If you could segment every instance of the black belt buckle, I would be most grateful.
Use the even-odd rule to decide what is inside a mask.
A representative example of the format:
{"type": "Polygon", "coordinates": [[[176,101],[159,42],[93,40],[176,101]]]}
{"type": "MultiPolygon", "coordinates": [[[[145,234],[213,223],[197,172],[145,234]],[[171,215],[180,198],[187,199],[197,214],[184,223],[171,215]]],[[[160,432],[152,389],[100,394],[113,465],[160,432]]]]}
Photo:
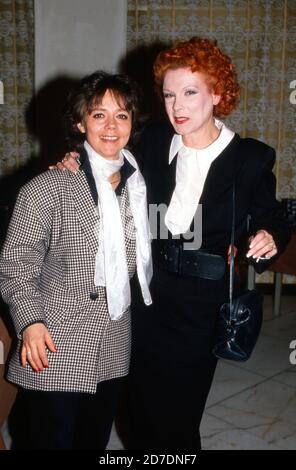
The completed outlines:
{"type": "Polygon", "coordinates": [[[170,272],[177,273],[179,272],[180,264],[180,253],[179,246],[174,245],[167,247],[163,246],[160,250],[156,252],[157,258],[157,262],[166,270],[170,272]]]}
{"type": "Polygon", "coordinates": [[[224,276],[226,268],[226,262],[222,256],[201,251],[202,250],[184,250],[182,245],[172,245],[168,246],[164,246],[155,252],[156,258],[156,263],[163,269],[170,272],[185,276],[198,277],[211,280],[219,280],[224,276]]]}
{"type": "Polygon", "coordinates": [[[195,250],[183,250],[180,252],[179,269],[179,273],[186,276],[194,276],[210,280],[220,280],[224,276],[226,265],[224,258],[222,256],[204,252],[195,250]]]}

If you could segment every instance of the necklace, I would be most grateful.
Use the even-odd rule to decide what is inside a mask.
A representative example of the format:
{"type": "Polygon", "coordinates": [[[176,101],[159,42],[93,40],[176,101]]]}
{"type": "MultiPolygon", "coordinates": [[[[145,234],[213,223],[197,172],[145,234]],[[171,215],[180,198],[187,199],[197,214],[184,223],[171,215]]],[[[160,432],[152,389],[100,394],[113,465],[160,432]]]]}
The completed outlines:
{"type": "Polygon", "coordinates": [[[196,150],[202,150],[207,148],[213,144],[220,136],[222,130],[222,126],[220,129],[217,130],[219,131],[217,136],[207,145],[203,147],[196,148],[196,150]]]}
{"type": "Polygon", "coordinates": [[[186,145],[183,140],[183,145],[186,147],[196,150],[202,150],[207,148],[213,144],[220,136],[221,135],[222,127],[219,128],[218,129],[216,125],[216,129],[218,130],[218,134],[210,143],[203,147],[199,147],[187,145],[186,145]]]}

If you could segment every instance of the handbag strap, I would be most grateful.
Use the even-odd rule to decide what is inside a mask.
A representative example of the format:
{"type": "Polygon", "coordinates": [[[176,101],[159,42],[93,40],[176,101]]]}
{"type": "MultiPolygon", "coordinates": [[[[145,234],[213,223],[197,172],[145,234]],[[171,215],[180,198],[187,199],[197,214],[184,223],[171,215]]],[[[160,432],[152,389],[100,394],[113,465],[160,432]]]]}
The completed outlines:
{"type": "Polygon", "coordinates": [[[233,310],[233,299],[234,277],[234,263],[235,259],[234,252],[234,247],[235,225],[235,182],[233,182],[232,197],[232,218],[231,239],[230,261],[230,271],[229,292],[230,316],[230,321],[232,320],[233,310]]]}

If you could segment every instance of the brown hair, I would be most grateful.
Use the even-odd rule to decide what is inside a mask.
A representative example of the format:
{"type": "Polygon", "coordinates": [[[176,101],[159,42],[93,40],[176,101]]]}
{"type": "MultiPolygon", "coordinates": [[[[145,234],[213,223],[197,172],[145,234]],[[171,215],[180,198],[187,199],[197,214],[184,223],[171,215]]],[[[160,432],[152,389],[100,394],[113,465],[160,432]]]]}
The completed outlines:
{"type": "Polygon", "coordinates": [[[69,150],[75,150],[80,151],[86,136],[80,132],[77,126],[78,123],[83,121],[85,114],[90,114],[96,105],[100,104],[107,90],[110,90],[119,104],[124,104],[126,111],[132,112],[132,131],[130,140],[135,138],[138,131],[140,120],[138,116],[138,92],[136,84],[126,75],[120,74],[112,74],[102,71],[97,71],[83,78],[75,91],[70,94],[66,107],[64,115],[64,122],[66,133],[66,138],[69,150]]]}

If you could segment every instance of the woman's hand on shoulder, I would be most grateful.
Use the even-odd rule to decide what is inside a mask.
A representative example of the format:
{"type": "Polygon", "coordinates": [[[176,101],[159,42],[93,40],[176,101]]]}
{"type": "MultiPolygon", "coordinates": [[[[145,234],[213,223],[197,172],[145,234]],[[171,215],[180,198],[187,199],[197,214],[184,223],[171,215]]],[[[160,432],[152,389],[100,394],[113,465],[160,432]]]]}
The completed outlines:
{"type": "Polygon", "coordinates": [[[249,257],[257,258],[257,262],[260,258],[269,259],[276,255],[278,251],[274,240],[272,235],[267,232],[267,231],[262,229],[257,232],[254,236],[250,237],[249,242],[250,242],[249,246],[249,250],[246,256],[249,257]]]}
{"type": "Polygon", "coordinates": [[[75,173],[79,170],[79,165],[80,165],[78,161],[79,155],[77,152],[68,152],[70,153],[66,153],[64,158],[59,162],[55,165],[48,166],[50,170],[57,169],[61,170],[63,171],[68,170],[75,173]]]}
{"type": "Polygon", "coordinates": [[[28,326],[23,332],[23,341],[21,349],[21,364],[24,368],[28,362],[35,372],[40,372],[49,367],[47,355],[46,351],[46,347],[52,352],[57,352],[56,347],[48,330],[43,323],[36,323],[28,326]]]}

